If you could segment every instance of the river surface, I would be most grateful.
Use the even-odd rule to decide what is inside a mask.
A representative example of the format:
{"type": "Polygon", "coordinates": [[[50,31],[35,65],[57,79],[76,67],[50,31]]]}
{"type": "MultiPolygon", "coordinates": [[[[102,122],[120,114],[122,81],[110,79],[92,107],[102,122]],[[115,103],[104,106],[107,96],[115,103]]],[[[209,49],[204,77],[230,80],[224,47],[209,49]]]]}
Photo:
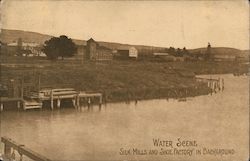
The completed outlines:
{"type": "MultiPolygon", "coordinates": [[[[164,160],[190,160],[205,161],[210,160],[239,161],[248,160],[249,154],[249,95],[249,81],[247,76],[234,77],[233,75],[213,75],[214,78],[224,78],[225,84],[225,90],[215,94],[190,98],[185,101],[180,101],[172,99],[167,100],[163,99],[139,101],[136,105],[133,101],[129,104],[123,103],[110,103],[100,109],[95,105],[92,110],[83,107],[81,111],[73,108],[62,108],[54,111],[46,110],[39,111],[33,110],[20,112],[14,111],[4,111],[1,115],[1,136],[6,136],[16,141],[49,158],[57,160],[164,160]],[[194,150],[191,156],[180,153],[160,155],[161,147],[155,147],[152,140],[158,138],[164,140],[172,141],[174,147],[162,147],[165,149],[185,149],[194,150]],[[205,151],[204,148],[209,149],[233,149],[233,155],[214,155],[205,151]],[[178,137],[182,140],[195,140],[198,146],[181,147],[177,147],[178,137]],[[143,154],[146,149],[147,155],[142,155],[129,154],[125,155],[124,149],[136,149],[142,150],[141,154],[143,154]],[[158,155],[148,155],[150,149],[157,150],[158,155]],[[196,149],[201,149],[202,155],[195,154],[196,149]]],[[[3,154],[3,144],[0,150],[3,154]]]]}

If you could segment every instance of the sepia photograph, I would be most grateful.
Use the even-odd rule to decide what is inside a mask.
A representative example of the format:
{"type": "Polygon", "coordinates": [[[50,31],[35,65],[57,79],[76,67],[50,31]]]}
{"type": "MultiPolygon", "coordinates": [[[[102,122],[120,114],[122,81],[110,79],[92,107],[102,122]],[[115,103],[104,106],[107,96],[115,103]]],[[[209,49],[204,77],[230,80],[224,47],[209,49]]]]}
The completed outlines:
{"type": "Polygon", "coordinates": [[[112,0],[0,0],[0,161],[245,161],[249,160],[249,19],[249,2],[245,0],[112,0]]]}

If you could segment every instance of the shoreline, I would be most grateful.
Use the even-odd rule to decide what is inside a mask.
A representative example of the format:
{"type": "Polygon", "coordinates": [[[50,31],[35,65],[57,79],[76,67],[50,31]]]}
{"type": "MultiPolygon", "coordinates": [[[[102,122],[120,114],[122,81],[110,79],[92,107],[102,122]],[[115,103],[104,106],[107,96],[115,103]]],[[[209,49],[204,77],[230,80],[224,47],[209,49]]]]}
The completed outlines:
{"type": "Polygon", "coordinates": [[[58,61],[54,63],[47,61],[36,64],[36,61],[27,61],[26,66],[22,66],[22,63],[14,63],[14,66],[1,66],[1,83],[5,85],[9,85],[9,80],[13,79],[20,82],[20,78],[28,79],[36,88],[39,77],[39,86],[41,89],[46,87],[57,88],[73,88],[78,91],[95,92],[99,92],[103,94],[103,102],[109,103],[116,102],[124,102],[144,100],[166,98],[174,98],[178,99],[203,95],[211,94],[211,89],[207,87],[207,83],[198,82],[195,77],[200,75],[221,74],[233,74],[238,73],[239,75],[248,72],[248,65],[234,62],[182,62],[166,62],[162,63],[156,62],[138,62],[130,61],[122,62],[118,61],[108,62],[87,62],[84,64],[73,64],[66,60],[67,61],[58,61]]]}

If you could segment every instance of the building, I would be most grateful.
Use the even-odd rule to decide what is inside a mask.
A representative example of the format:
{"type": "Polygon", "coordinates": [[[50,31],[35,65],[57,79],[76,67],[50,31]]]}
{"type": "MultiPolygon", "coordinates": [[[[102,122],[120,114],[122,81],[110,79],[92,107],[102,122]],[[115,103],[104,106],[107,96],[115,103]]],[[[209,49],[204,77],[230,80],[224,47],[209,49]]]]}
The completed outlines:
{"type": "Polygon", "coordinates": [[[22,42],[20,48],[20,50],[18,50],[19,45],[18,42],[11,42],[13,43],[8,43],[7,45],[7,49],[10,54],[11,52],[11,55],[15,55],[30,56],[42,56],[46,55],[42,52],[42,45],[38,44],[39,43],[29,42],[22,42]]]}
{"type": "Polygon", "coordinates": [[[212,56],[211,54],[211,59],[214,61],[236,61],[236,55],[226,54],[213,54],[212,56]]]}
{"type": "Polygon", "coordinates": [[[95,40],[91,38],[87,42],[85,58],[88,60],[112,60],[113,58],[112,50],[106,47],[102,46],[99,45],[95,40]]]}
{"type": "Polygon", "coordinates": [[[138,50],[134,47],[120,47],[120,48],[114,51],[115,58],[121,60],[137,59],[138,57],[138,50]]]}
{"type": "Polygon", "coordinates": [[[113,59],[113,55],[112,50],[106,47],[102,46],[99,45],[95,40],[91,38],[87,41],[86,52],[85,56],[86,60],[111,60],[113,59]]]}
{"type": "Polygon", "coordinates": [[[97,49],[97,53],[95,59],[98,60],[112,60],[113,59],[113,55],[112,50],[106,47],[102,46],[99,46],[98,44],[97,49]]]}
{"type": "Polygon", "coordinates": [[[0,41],[0,55],[7,55],[7,45],[4,43],[0,41]]]}
{"type": "Polygon", "coordinates": [[[236,57],[236,61],[239,62],[249,62],[249,55],[247,54],[240,54],[242,55],[237,55],[236,57]]]}
{"type": "Polygon", "coordinates": [[[86,59],[86,55],[85,57],[86,51],[86,46],[84,45],[80,45],[76,44],[77,50],[77,51],[73,58],[76,60],[82,60],[86,59]]]}
{"type": "Polygon", "coordinates": [[[136,48],[134,47],[130,47],[129,50],[129,58],[133,58],[137,59],[138,57],[138,52],[136,48]]]}
{"type": "Polygon", "coordinates": [[[153,55],[155,59],[155,60],[162,61],[184,61],[185,59],[186,58],[182,57],[177,56],[179,57],[171,55],[168,53],[153,53],[153,55]]]}

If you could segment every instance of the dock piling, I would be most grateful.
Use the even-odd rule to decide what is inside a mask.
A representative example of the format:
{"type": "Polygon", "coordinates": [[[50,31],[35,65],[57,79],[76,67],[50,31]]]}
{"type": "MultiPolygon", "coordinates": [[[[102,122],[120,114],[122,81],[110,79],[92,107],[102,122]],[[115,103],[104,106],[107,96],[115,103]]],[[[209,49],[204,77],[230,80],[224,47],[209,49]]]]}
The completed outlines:
{"type": "Polygon", "coordinates": [[[102,102],[102,95],[100,95],[99,99],[99,103],[101,106],[102,102]]]}
{"type": "Polygon", "coordinates": [[[2,102],[0,105],[0,111],[3,111],[4,107],[2,102]]]}
{"type": "Polygon", "coordinates": [[[76,98],[77,102],[77,106],[79,109],[80,105],[80,100],[79,93],[76,98]]]}
{"type": "Polygon", "coordinates": [[[53,111],[53,91],[52,89],[50,95],[51,93],[51,108],[53,111]]]}
{"type": "Polygon", "coordinates": [[[17,107],[19,110],[21,106],[20,105],[20,101],[17,101],[17,107]]]}
{"type": "Polygon", "coordinates": [[[74,98],[72,98],[72,102],[74,107],[76,108],[76,99],[74,98]]]}
{"type": "Polygon", "coordinates": [[[10,158],[11,156],[11,146],[7,144],[4,144],[4,153],[7,158],[10,158]]]}
{"type": "Polygon", "coordinates": [[[58,97],[57,102],[57,107],[60,108],[61,101],[58,97]]]}

